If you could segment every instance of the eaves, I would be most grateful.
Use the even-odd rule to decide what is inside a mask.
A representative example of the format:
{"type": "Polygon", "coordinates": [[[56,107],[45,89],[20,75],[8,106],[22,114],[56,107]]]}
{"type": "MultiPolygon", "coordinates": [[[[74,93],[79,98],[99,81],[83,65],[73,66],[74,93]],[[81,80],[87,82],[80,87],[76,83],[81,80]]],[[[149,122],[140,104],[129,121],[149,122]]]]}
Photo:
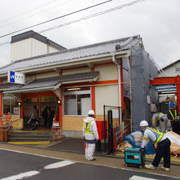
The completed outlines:
{"type": "MultiPolygon", "coordinates": [[[[112,58],[112,56],[116,56],[117,58],[126,57],[130,56],[131,52],[131,50],[129,49],[125,49],[118,52],[117,51],[99,55],[87,57],[84,57],[76,59],[67,60],[61,61],[57,61],[59,62],[48,64],[47,62],[46,64],[32,67],[29,68],[29,67],[21,69],[17,69],[16,71],[18,72],[25,73],[30,73],[34,72],[41,71],[49,70],[57,68],[63,68],[67,67],[76,66],[84,64],[95,63],[103,61],[106,61],[112,58]]],[[[0,74],[0,77],[5,77],[7,76],[7,72],[3,74],[0,74]]]]}

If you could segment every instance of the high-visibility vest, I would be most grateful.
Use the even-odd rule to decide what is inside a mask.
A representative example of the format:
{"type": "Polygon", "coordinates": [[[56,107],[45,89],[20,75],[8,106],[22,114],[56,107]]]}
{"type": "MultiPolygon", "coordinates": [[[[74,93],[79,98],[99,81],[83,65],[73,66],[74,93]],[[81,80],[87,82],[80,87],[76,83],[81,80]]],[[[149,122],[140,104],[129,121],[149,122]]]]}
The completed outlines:
{"type": "Polygon", "coordinates": [[[89,131],[90,124],[92,120],[90,121],[89,122],[84,124],[85,132],[85,133],[89,134],[93,134],[93,132],[89,131]]]}
{"type": "MultiPolygon", "coordinates": [[[[170,113],[172,118],[175,119],[177,119],[177,114],[176,110],[174,110],[175,114],[175,118],[172,112],[171,111],[170,109],[169,112],[170,113]]],[[[171,121],[173,121],[172,119],[171,121]]]]}
{"type": "Polygon", "coordinates": [[[159,142],[163,136],[164,134],[158,130],[156,130],[152,128],[147,127],[146,129],[148,129],[152,131],[156,137],[156,141],[154,142],[155,144],[159,143],[159,142]]]}
{"type": "Polygon", "coordinates": [[[161,115],[163,115],[163,113],[159,113],[158,116],[158,120],[159,120],[161,115]]]}

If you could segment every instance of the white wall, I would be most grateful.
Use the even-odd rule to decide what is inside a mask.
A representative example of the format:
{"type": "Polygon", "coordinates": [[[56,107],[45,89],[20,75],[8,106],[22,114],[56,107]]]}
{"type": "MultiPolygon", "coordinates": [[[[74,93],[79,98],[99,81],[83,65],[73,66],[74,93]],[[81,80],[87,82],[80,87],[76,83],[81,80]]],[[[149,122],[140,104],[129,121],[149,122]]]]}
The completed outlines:
{"type": "Polygon", "coordinates": [[[62,75],[76,74],[78,73],[91,72],[91,68],[84,68],[86,67],[82,68],[70,69],[64,70],[62,71],[62,75]]]}
{"type": "Polygon", "coordinates": [[[99,73],[100,75],[98,81],[113,80],[117,80],[117,66],[113,64],[108,64],[110,65],[97,66],[95,67],[95,71],[99,71],[101,73],[99,73]]]}
{"type": "Polygon", "coordinates": [[[48,53],[52,53],[60,51],[59,50],[53,47],[49,46],[48,47],[48,53]]]}
{"type": "MultiPolygon", "coordinates": [[[[99,115],[103,115],[103,105],[118,106],[118,84],[107,84],[104,86],[96,86],[95,88],[96,110],[96,114],[99,115]]],[[[95,67],[95,71],[99,71],[99,77],[98,81],[103,81],[116,80],[118,79],[117,74],[117,66],[113,64],[107,64],[109,65],[97,66],[95,67]]]]}
{"type": "Polygon", "coordinates": [[[31,57],[31,53],[32,39],[28,39],[24,40],[14,43],[11,44],[11,60],[14,61],[18,59],[22,59],[26,58],[31,57]]]}
{"type": "Polygon", "coordinates": [[[109,86],[95,87],[95,91],[96,105],[96,114],[99,115],[103,115],[103,105],[118,106],[118,85],[111,85],[109,86]]]}
{"type": "Polygon", "coordinates": [[[22,40],[11,44],[11,60],[14,61],[18,60],[32,57],[46,54],[59,51],[59,50],[44,43],[33,38],[29,38],[29,39],[22,40]]]}
{"type": "MultiPolygon", "coordinates": [[[[175,76],[180,75],[180,62],[177,63],[171,66],[164,70],[165,74],[168,76],[175,76]],[[176,68],[179,68],[177,72],[176,68]]],[[[161,77],[163,76],[159,73],[158,76],[161,77]]]]}
{"type": "Polygon", "coordinates": [[[51,72],[47,73],[42,73],[36,74],[36,78],[38,79],[51,77],[58,76],[59,76],[59,73],[57,72],[51,72]]]}
{"type": "Polygon", "coordinates": [[[35,39],[32,39],[32,44],[31,49],[32,53],[32,57],[41,55],[46,54],[48,53],[47,48],[47,44],[41,42],[35,39]]]}

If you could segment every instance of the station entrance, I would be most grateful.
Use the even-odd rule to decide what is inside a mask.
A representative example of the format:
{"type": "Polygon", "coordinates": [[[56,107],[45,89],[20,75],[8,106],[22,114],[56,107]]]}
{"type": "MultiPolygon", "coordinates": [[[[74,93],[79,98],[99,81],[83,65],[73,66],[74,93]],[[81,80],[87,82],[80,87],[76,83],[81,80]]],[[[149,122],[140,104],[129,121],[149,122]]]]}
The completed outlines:
{"type": "Polygon", "coordinates": [[[28,123],[29,120],[33,111],[34,106],[36,106],[37,110],[38,118],[37,116],[38,123],[38,127],[42,129],[51,129],[54,116],[57,111],[57,98],[55,95],[49,94],[42,95],[34,94],[34,97],[31,93],[31,96],[27,96],[23,98],[23,109],[24,129],[27,129],[31,128],[31,123],[28,123]]]}

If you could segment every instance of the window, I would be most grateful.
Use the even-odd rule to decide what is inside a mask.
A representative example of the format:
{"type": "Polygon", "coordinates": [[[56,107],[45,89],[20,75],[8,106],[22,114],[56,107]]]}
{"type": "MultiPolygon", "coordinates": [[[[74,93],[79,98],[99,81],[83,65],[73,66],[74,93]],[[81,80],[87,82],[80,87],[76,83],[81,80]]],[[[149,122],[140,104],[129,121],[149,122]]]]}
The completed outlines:
{"type": "Polygon", "coordinates": [[[89,87],[87,88],[72,88],[64,89],[64,115],[87,115],[88,112],[91,108],[91,92],[89,87]]]}
{"type": "Polygon", "coordinates": [[[4,95],[3,98],[3,113],[9,113],[13,115],[19,115],[19,108],[17,100],[14,96],[10,95],[4,95]]]}

